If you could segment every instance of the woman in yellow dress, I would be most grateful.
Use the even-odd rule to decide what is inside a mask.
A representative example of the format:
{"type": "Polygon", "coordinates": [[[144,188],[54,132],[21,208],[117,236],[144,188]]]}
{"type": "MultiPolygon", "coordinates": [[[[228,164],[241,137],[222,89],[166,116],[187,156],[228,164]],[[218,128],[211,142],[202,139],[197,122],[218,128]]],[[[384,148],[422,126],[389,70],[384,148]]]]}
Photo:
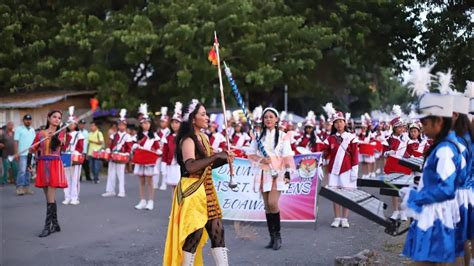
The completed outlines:
{"type": "Polygon", "coordinates": [[[212,168],[218,167],[233,160],[233,156],[224,151],[213,154],[208,138],[202,131],[208,127],[209,119],[204,106],[196,100],[193,100],[184,116],[183,121],[176,138],[176,157],[181,169],[181,178],[175,190],[169,222],[163,261],[163,265],[202,265],[202,248],[210,236],[213,257],[217,265],[228,265],[227,252],[224,239],[224,230],[222,222],[222,213],[218,202],[217,195],[212,179],[212,168]]]}

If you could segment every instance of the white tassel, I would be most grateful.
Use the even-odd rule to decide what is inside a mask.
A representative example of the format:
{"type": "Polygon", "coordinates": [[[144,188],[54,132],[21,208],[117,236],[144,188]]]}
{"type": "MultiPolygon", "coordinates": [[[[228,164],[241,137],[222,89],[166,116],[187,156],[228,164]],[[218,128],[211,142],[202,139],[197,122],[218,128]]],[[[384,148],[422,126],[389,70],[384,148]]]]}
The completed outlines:
{"type": "Polygon", "coordinates": [[[126,109],[121,109],[119,115],[122,120],[125,119],[125,118],[127,111],[126,109]]]}
{"type": "Polygon", "coordinates": [[[435,63],[421,67],[419,62],[415,61],[413,64],[412,70],[409,77],[407,81],[408,88],[411,90],[412,94],[419,97],[424,94],[429,92],[429,87],[432,81],[432,77],[431,70],[435,64],[435,63]]]}
{"type": "Polygon", "coordinates": [[[257,106],[254,110],[252,115],[254,120],[261,118],[262,116],[263,109],[262,106],[257,106]]]}
{"type": "Polygon", "coordinates": [[[141,105],[140,103],[139,110],[138,112],[142,114],[143,114],[144,117],[148,117],[148,105],[146,103],[142,103],[141,105]]]}
{"type": "Polygon", "coordinates": [[[168,111],[168,107],[164,106],[162,107],[161,108],[160,113],[162,116],[166,116],[168,111]]]}
{"type": "Polygon", "coordinates": [[[470,98],[474,98],[474,82],[472,81],[466,81],[466,85],[465,96],[470,98]]]}
{"type": "Polygon", "coordinates": [[[323,109],[326,113],[328,117],[333,117],[333,116],[336,112],[336,110],[334,108],[332,103],[330,101],[328,104],[327,102],[325,106],[323,106],[323,109]]]}
{"type": "Polygon", "coordinates": [[[438,81],[439,85],[438,89],[441,94],[453,94],[452,85],[452,79],[451,68],[450,70],[449,68],[447,73],[439,72],[436,73],[438,77],[438,81]]]}
{"type": "Polygon", "coordinates": [[[73,106],[69,106],[68,110],[69,116],[73,116],[74,115],[75,107],[73,106]]]}
{"type": "Polygon", "coordinates": [[[345,112],[345,117],[346,121],[349,121],[351,117],[351,113],[347,112],[346,114],[345,112]]]}
{"type": "Polygon", "coordinates": [[[180,115],[182,114],[182,107],[183,107],[182,103],[178,101],[178,102],[175,103],[174,113],[180,115]]]}
{"type": "Polygon", "coordinates": [[[307,115],[305,119],[305,120],[309,121],[315,119],[315,115],[314,111],[308,111],[307,115]]]}
{"type": "Polygon", "coordinates": [[[400,105],[393,105],[392,111],[394,114],[394,115],[398,117],[402,115],[402,111],[400,105]]]}

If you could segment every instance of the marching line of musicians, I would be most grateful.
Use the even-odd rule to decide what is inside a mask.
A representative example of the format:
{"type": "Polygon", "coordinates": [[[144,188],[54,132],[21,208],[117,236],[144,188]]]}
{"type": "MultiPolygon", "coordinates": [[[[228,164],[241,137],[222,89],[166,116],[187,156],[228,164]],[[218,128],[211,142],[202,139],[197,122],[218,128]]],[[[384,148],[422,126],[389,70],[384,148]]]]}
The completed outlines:
{"type": "MultiPolygon", "coordinates": [[[[207,133],[211,154],[227,150],[225,134],[230,136],[231,149],[237,157],[245,157],[257,162],[262,169],[260,189],[264,196],[267,220],[271,240],[267,247],[277,250],[281,247],[280,220],[278,202],[279,196],[273,196],[272,191],[284,191],[288,186],[287,173],[292,171],[291,166],[285,163],[286,173],[275,181],[268,167],[271,163],[258,152],[256,137],[263,142],[264,146],[278,157],[290,157],[294,154],[322,152],[324,156],[320,163],[326,173],[324,183],[329,186],[350,189],[356,189],[360,165],[363,178],[375,178],[382,170],[376,168],[376,161],[380,159],[385,161],[383,172],[412,174],[411,170],[398,164],[398,160],[403,157],[425,157],[425,162],[419,185],[402,189],[399,197],[393,197],[392,203],[394,211],[391,218],[397,220],[414,219],[409,230],[403,254],[418,262],[453,262],[463,256],[468,257],[467,244],[474,237],[473,212],[474,198],[473,194],[471,121],[467,114],[474,112],[474,104],[469,105],[474,95],[473,85],[469,83],[467,96],[460,95],[425,93],[421,94],[417,120],[411,116],[407,122],[403,119],[399,106],[394,106],[392,117],[362,115],[360,123],[355,123],[349,114],[336,111],[330,102],[323,107],[327,117],[321,115],[319,121],[313,111],[308,112],[303,124],[295,124],[291,115],[269,107],[264,110],[259,106],[253,112],[253,122],[257,133],[247,132],[240,116],[227,115],[233,126],[226,130],[219,129],[216,115],[210,115],[209,127],[203,126],[200,131],[207,133]],[[273,121],[276,128],[268,129],[268,121],[273,121]]],[[[126,197],[124,174],[131,155],[134,166],[133,174],[139,177],[140,199],[135,208],[150,210],[154,208],[154,191],[160,183],[174,187],[181,182],[183,170],[176,158],[176,135],[183,121],[182,104],[177,102],[172,117],[168,116],[166,108],[161,110],[160,129],[155,130],[153,120],[148,116],[147,104],[141,104],[139,110],[140,128],[137,135],[133,136],[127,133],[126,109],[121,110],[116,132],[110,136],[110,144],[103,150],[104,137],[93,123],[87,138],[94,180],[98,182],[98,169],[95,165],[105,159],[109,161],[106,187],[102,197],[126,197]]],[[[79,205],[81,163],[83,159],[85,138],[77,128],[74,107],[70,107],[67,131],[54,135],[62,120],[62,111],[52,110],[48,115],[46,127],[37,134],[34,143],[46,139],[41,144],[32,146],[28,159],[28,166],[31,170],[32,154],[36,153],[36,186],[44,189],[47,202],[47,214],[42,237],[61,230],[57,219],[56,188],[64,188],[64,204],[79,205]],[[62,166],[68,157],[71,162],[62,166]]],[[[349,228],[348,210],[334,203],[334,220],[330,227],[349,228]]]]}

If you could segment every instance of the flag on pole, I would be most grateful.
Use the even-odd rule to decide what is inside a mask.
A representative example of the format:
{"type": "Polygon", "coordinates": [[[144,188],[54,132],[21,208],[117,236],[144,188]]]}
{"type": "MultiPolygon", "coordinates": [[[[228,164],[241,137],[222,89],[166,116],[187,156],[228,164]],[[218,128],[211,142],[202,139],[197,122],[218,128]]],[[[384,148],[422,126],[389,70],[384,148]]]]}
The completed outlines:
{"type": "Polygon", "coordinates": [[[214,45],[209,52],[208,55],[208,60],[213,64],[211,65],[217,66],[218,64],[217,57],[214,45]]]}

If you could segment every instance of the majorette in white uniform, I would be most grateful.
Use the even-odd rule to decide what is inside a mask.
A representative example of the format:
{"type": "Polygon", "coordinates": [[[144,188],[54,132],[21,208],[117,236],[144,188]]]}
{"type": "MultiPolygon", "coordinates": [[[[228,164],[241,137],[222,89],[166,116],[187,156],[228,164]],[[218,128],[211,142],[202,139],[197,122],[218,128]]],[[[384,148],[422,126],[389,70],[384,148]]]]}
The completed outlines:
{"type": "MultiPolygon", "coordinates": [[[[118,179],[118,197],[125,197],[125,169],[126,163],[118,163],[111,160],[108,165],[108,175],[107,179],[106,192],[101,195],[104,197],[112,197],[116,195],[116,182],[118,179]]],[[[118,131],[114,134],[110,136],[111,141],[109,148],[105,149],[109,152],[114,153],[121,153],[126,156],[129,156],[131,149],[132,144],[131,139],[129,134],[125,131],[118,131]]],[[[126,117],[126,109],[121,109],[120,114],[119,124],[127,124],[126,117]]]]}
{"type": "MultiPolygon", "coordinates": [[[[68,188],[64,188],[64,194],[65,198],[62,203],[66,205],[70,204],[75,205],[79,204],[80,182],[79,182],[81,171],[82,164],[72,165],[64,168],[64,169],[68,184],[68,188]]],[[[66,140],[64,150],[69,153],[78,155],[82,155],[83,151],[84,137],[79,131],[75,130],[70,132],[66,136],[66,140]]],[[[77,123],[76,119],[74,116],[74,106],[69,106],[69,114],[68,123],[77,123]]]]}

